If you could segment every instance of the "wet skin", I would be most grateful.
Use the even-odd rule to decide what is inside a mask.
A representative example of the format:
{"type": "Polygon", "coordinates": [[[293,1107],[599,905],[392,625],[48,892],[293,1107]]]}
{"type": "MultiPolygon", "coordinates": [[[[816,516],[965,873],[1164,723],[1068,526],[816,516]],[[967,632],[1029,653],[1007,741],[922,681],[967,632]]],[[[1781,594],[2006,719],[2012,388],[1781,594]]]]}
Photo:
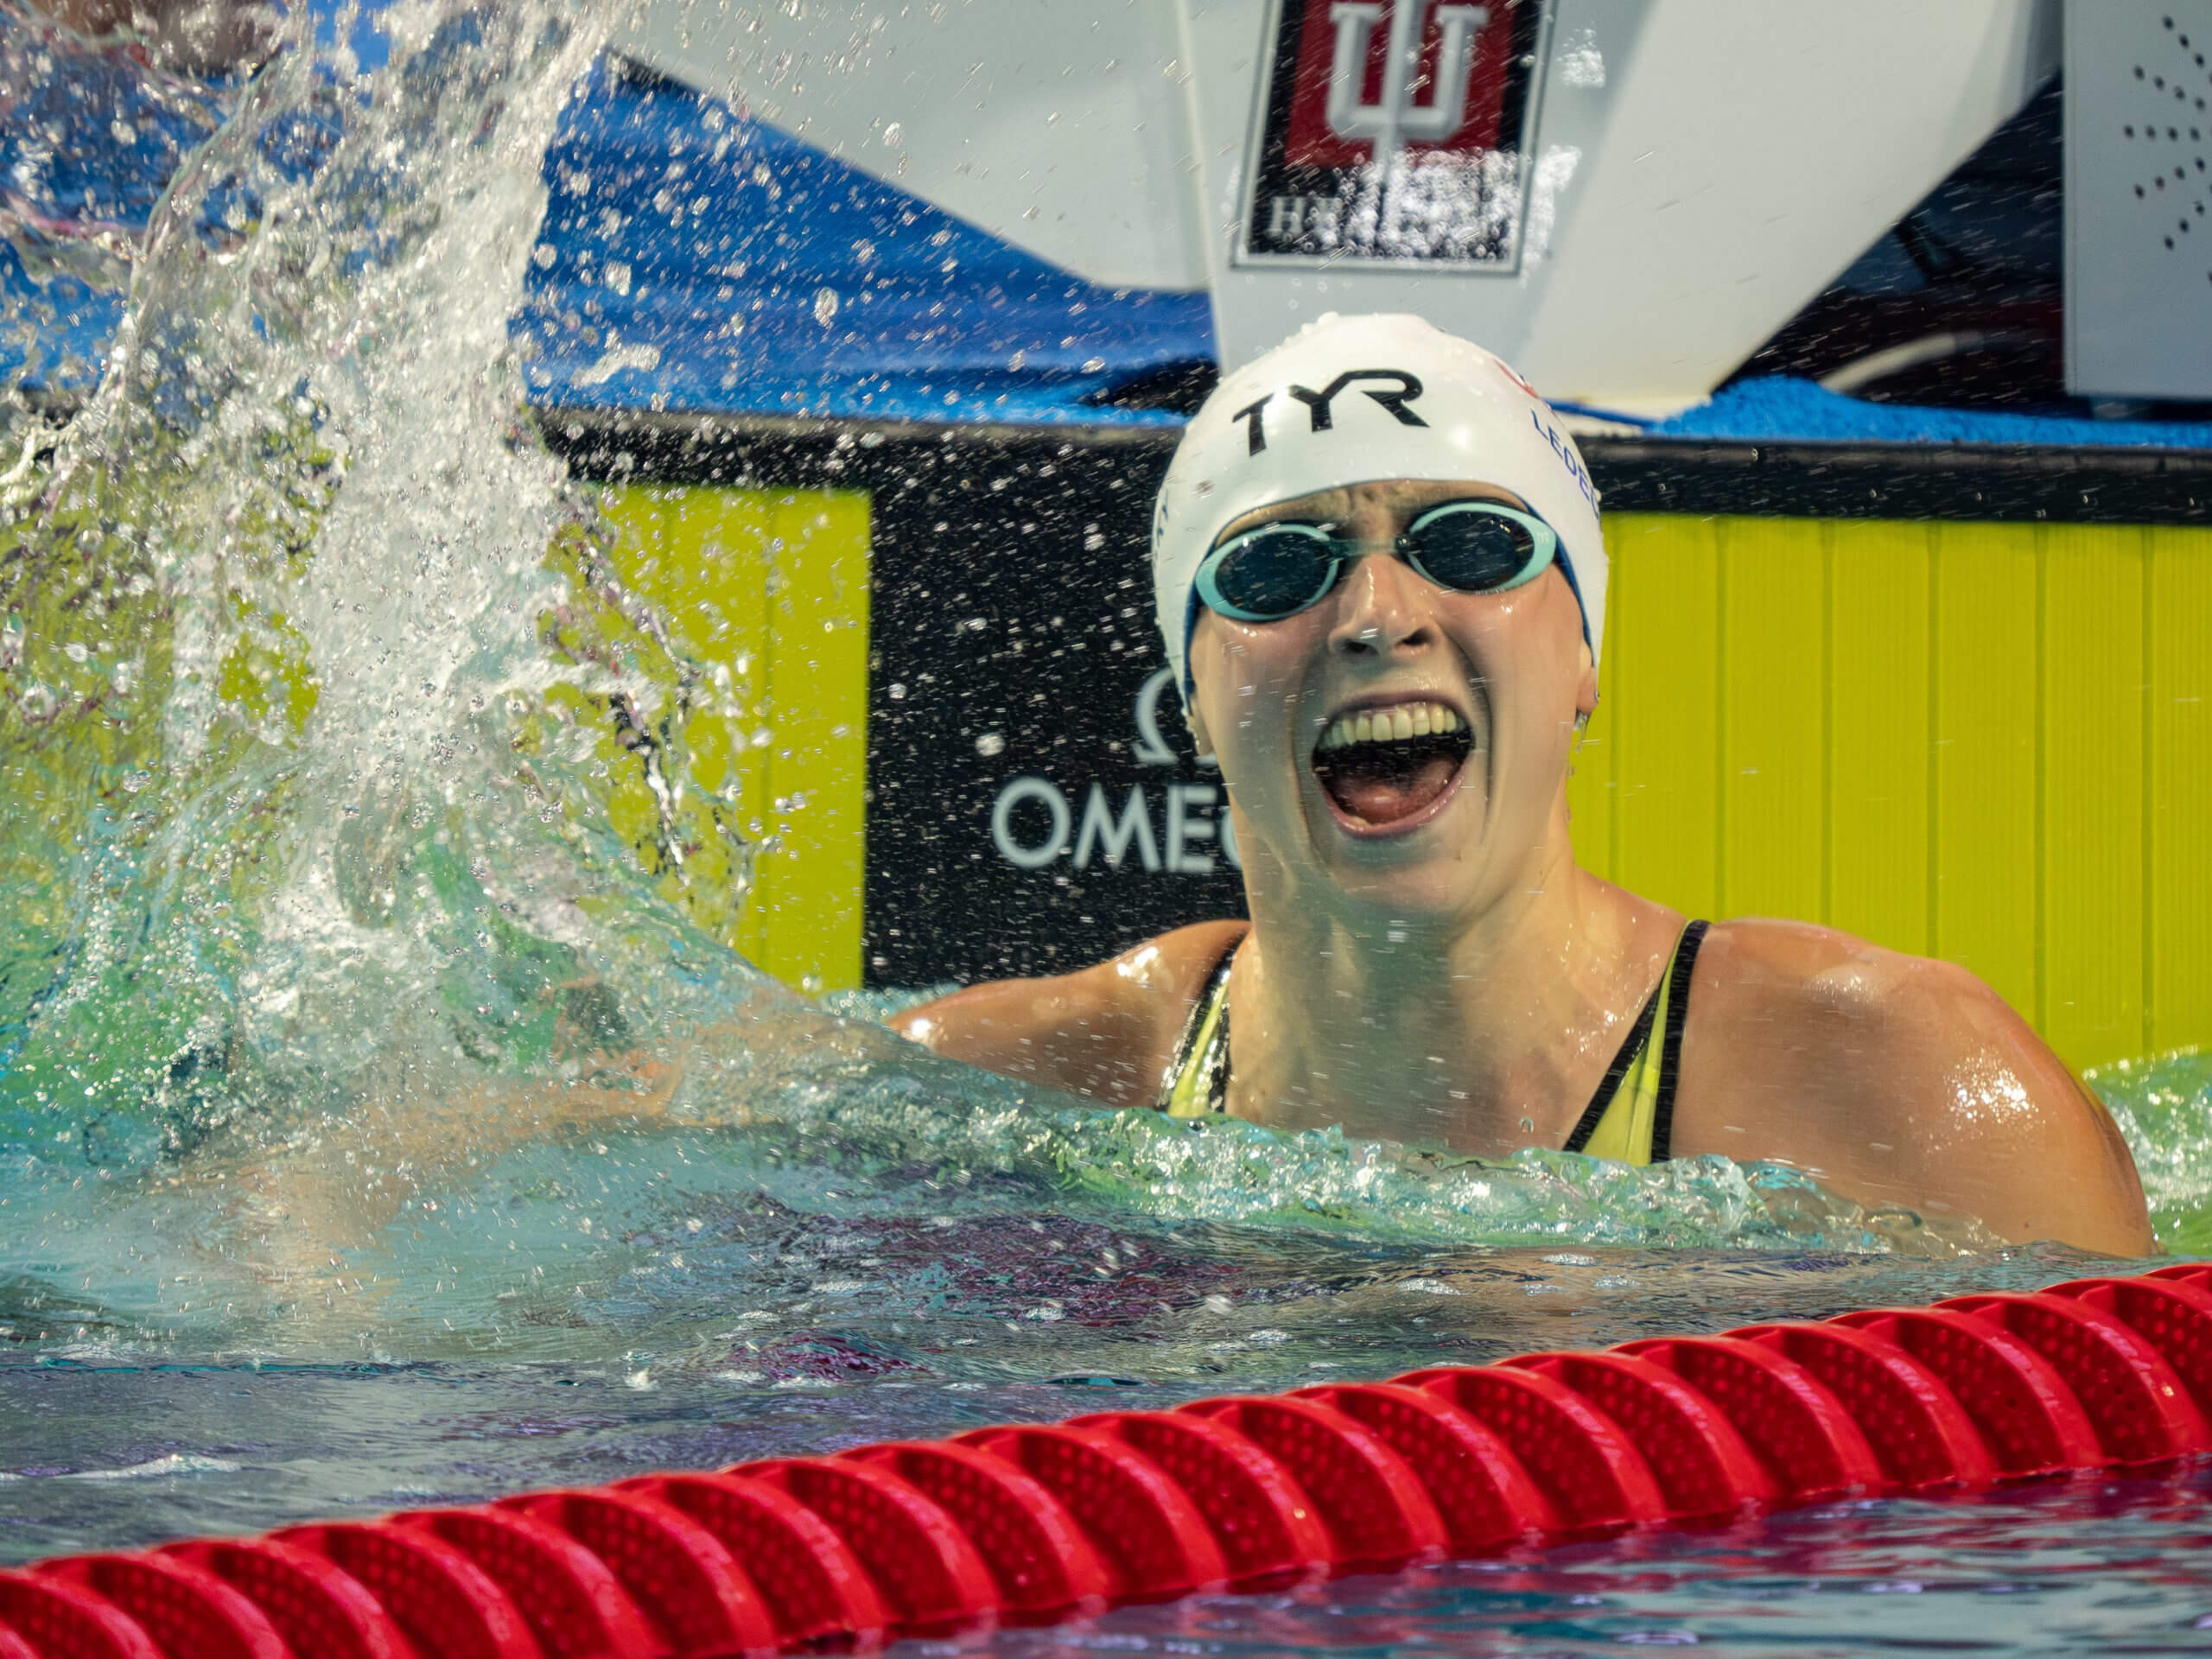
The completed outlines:
{"type": "MultiPolygon", "coordinates": [[[[1319,605],[1279,621],[1245,625],[1203,610],[1192,644],[1193,735],[1222,765],[1253,921],[1182,928],[1090,969],[1057,978],[978,985],[911,1013],[899,1029],[938,1052],[1119,1105],[1150,1105],[1195,996],[1232,943],[1230,1111],[1287,1129],[1341,1124],[1353,1136],[1444,1144],[1483,1155],[1564,1142],[1669,960],[1685,918],[1580,869],[1573,860],[1565,789],[1579,722],[1596,708],[1597,683],[1574,595],[1557,569],[1503,594],[1464,594],[1433,585],[1389,550],[1412,518],[1444,499],[1519,499],[1488,486],[1396,480],[1319,493],[1247,515],[1223,539],[1273,518],[1325,524],[1370,549],[1319,605]],[[1395,800],[1387,780],[1362,795],[1326,785],[1316,747],[1338,717],[1416,703],[1452,710],[1472,740],[1440,792],[1431,771],[1395,800]]],[[[1695,966],[1674,1122],[1673,1152],[1790,1163],[1859,1202],[1979,1219],[2010,1241],[2048,1239],[2128,1255],[2155,1249],[2133,1160],[2102,1109],[2002,999],[1961,968],[1881,950],[1832,928],[1745,918],[1714,925],[1695,966]]]]}

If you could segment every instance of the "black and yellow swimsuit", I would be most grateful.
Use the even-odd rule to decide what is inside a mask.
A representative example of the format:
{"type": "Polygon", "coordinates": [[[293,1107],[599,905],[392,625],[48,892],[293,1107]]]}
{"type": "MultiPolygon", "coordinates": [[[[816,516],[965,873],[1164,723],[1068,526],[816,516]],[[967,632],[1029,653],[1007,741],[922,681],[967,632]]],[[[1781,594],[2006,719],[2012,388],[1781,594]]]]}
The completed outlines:
{"type": "MultiPolygon", "coordinates": [[[[1664,1161],[1669,1157],[1672,1115],[1694,963],[1708,925],[1702,920],[1688,923],[1676,944],[1669,966],[1643,1006],[1563,1149],[1638,1165],[1664,1161]]],[[[1198,1116],[1225,1111],[1230,1080],[1229,982],[1236,947],[1233,944],[1221,959],[1189,1015],[1154,1105],[1173,1116],[1198,1116]]]]}

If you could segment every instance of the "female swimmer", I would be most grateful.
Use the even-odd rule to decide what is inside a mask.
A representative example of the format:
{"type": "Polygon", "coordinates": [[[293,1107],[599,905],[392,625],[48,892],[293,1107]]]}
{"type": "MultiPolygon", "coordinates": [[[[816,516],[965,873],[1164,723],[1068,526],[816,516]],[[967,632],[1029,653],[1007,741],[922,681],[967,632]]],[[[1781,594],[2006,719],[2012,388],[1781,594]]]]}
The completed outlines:
{"type": "Polygon", "coordinates": [[[1885,950],[1832,929],[1783,920],[1694,921],[1578,868],[1569,839],[1566,783],[1576,734],[1596,706],[1607,563],[1589,474],[1548,406],[1499,359],[1410,315],[1325,318],[1224,380],[1190,424],[1158,499],[1153,552],[1157,614],[1197,744],[1221,766],[1252,919],[1183,927],[1092,969],[1057,978],[976,985],[906,1014],[899,1029],[938,1052],[1115,1104],[1233,1115],[1292,1130],[1339,1123],[1350,1136],[1443,1143],[1479,1155],[1543,1144],[1644,1163],[1700,1153],[1793,1164],[1859,1202],[1977,1217],[2002,1236],[2137,1255],[2155,1248],[2131,1155],[2104,1110],[2014,1012],[1963,969],[1885,950]]]}

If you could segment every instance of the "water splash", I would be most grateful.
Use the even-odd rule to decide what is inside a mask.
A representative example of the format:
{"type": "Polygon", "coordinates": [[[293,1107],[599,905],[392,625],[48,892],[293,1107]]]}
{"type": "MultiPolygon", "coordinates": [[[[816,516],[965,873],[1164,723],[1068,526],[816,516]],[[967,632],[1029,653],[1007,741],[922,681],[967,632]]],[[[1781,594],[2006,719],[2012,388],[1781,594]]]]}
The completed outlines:
{"type": "MultiPolygon", "coordinates": [[[[690,950],[728,999],[750,979],[662,904],[596,805],[570,710],[582,700],[607,728],[647,729],[657,714],[609,663],[604,636],[626,621],[624,597],[604,580],[602,537],[557,465],[528,438],[506,323],[545,200],[538,164],[563,99],[597,49],[594,19],[558,4],[391,11],[391,67],[367,79],[310,48],[308,16],[172,186],[137,257],[129,309],[97,397],[65,432],[36,500],[21,503],[6,597],[10,696],[0,734],[30,814],[4,849],[8,1071],[0,1108],[35,1142],[73,1128],[90,1164],[137,1167],[242,1119],[437,1095],[490,1071],[571,1082],[594,1055],[631,1052],[641,1008],[625,1010],[606,970],[627,950],[690,950]]],[[[646,684],[682,689],[683,664],[646,684]]]]}
{"type": "Polygon", "coordinates": [[[2134,1156],[2158,1235],[2169,1251],[2185,1255],[2212,1255],[2212,1056],[2193,1048],[2159,1057],[2120,1062],[2090,1071],[2085,1078],[2108,1106],[2134,1156]]]}

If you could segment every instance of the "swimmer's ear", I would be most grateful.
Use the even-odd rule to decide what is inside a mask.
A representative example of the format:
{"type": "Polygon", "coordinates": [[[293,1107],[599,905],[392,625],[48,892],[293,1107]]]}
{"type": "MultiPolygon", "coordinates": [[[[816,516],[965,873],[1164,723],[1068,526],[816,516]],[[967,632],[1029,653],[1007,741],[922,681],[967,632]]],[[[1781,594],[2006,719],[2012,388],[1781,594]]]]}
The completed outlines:
{"type": "Polygon", "coordinates": [[[1599,691],[1595,665],[1589,645],[1586,640],[1580,646],[1580,676],[1576,702],[1576,715],[1578,725],[1586,726],[1595,712],[1599,702],[1599,691]]]}
{"type": "Polygon", "coordinates": [[[1194,707],[1185,708],[1185,721],[1201,760],[1211,758],[1214,753],[1213,747],[1202,716],[1194,707]]]}

